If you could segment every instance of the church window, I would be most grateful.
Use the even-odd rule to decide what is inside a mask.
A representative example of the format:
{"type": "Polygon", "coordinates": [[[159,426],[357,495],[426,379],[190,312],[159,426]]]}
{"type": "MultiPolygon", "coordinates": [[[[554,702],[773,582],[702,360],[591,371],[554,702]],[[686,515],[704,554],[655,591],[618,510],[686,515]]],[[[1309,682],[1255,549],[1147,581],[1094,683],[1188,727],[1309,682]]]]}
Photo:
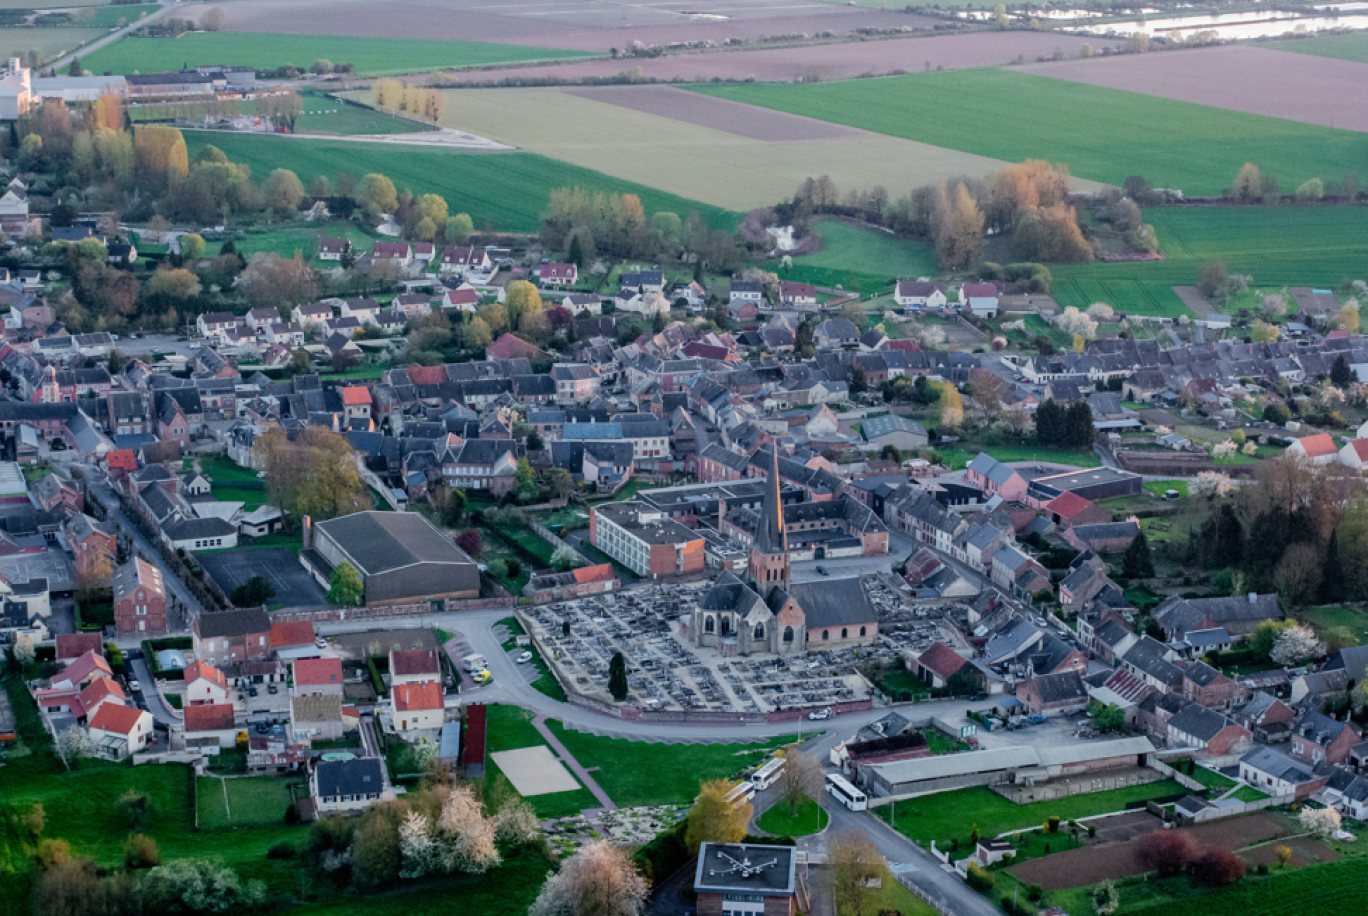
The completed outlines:
{"type": "Polygon", "coordinates": [[[754,638],[758,640],[764,639],[765,635],[765,628],[763,624],[757,624],[754,631],[754,638]]]}
{"type": "Polygon", "coordinates": [[[822,636],[822,640],[829,640],[830,636],[829,630],[824,630],[822,636]]]}
{"type": "Polygon", "coordinates": [[[841,638],[844,639],[848,638],[848,632],[847,628],[842,628],[841,634],[841,638]]]}
{"type": "Polygon", "coordinates": [[[704,630],[706,634],[714,632],[715,625],[713,617],[709,616],[705,618],[704,630]]]}
{"type": "Polygon", "coordinates": [[[787,643],[792,643],[794,640],[794,631],[792,625],[785,628],[783,636],[783,641],[787,643]]]}
{"type": "Polygon", "coordinates": [[[860,626],[860,636],[864,638],[867,634],[867,630],[866,626],[860,626]]]}

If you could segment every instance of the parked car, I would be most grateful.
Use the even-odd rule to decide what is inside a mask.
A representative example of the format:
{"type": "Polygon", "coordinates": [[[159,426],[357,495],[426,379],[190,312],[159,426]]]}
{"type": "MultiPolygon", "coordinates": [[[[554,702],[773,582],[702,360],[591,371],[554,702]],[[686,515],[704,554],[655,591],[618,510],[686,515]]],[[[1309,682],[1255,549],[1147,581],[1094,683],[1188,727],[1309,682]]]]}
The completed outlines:
{"type": "Polygon", "coordinates": [[[529,650],[525,650],[517,656],[516,661],[519,664],[525,664],[530,662],[533,657],[533,653],[529,650]]]}
{"type": "Polygon", "coordinates": [[[315,646],[321,649],[327,647],[327,641],[323,637],[319,636],[315,639],[315,646]]]}
{"type": "Polygon", "coordinates": [[[1046,716],[1035,714],[1031,714],[1027,719],[1028,724],[1035,725],[1043,724],[1048,721],[1046,716]]]}
{"type": "Polygon", "coordinates": [[[278,685],[274,684],[268,684],[268,693],[273,695],[278,694],[278,685]]]}
{"type": "Polygon", "coordinates": [[[473,678],[476,684],[482,686],[489,683],[493,680],[492,674],[486,669],[482,669],[474,673],[473,678]]]}
{"type": "Polygon", "coordinates": [[[829,576],[830,574],[829,570],[825,567],[819,564],[814,570],[821,576],[829,576]]]}
{"type": "Polygon", "coordinates": [[[259,696],[259,692],[257,688],[253,686],[248,688],[248,695],[254,698],[259,696]]]}
{"type": "Polygon", "coordinates": [[[810,712],[808,716],[809,720],[817,721],[824,720],[831,718],[833,714],[832,708],[828,707],[810,712]]]}
{"type": "Polygon", "coordinates": [[[140,682],[136,679],[130,679],[128,683],[130,688],[134,692],[140,692],[141,690],[140,682]]]}
{"type": "Polygon", "coordinates": [[[985,692],[978,692],[969,697],[969,702],[981,702],[989,699],[989,694],[985,692]]]}

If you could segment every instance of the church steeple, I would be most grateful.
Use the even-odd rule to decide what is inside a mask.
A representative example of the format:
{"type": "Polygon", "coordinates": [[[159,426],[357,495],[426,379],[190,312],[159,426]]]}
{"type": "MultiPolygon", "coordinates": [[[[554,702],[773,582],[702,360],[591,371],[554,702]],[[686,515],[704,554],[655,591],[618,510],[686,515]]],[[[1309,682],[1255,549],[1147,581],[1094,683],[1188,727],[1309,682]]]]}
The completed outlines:
{"type": "Polygon", "coordinates": [[[771,444],[771,459],[760,517],[749,558],[749,574],[753,584],[762,597],[768,598],[770,591],[776,586],[787,589],[790,581],[789,552],[783,518],[783,508],[780,496],[780,482],[777,447],[771,444]]]}

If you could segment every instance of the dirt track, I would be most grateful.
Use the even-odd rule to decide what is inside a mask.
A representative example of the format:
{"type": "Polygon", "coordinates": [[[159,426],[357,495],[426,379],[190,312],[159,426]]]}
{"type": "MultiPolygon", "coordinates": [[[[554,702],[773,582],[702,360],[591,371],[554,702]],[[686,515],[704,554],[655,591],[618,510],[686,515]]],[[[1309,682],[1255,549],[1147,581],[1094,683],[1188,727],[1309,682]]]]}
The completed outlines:
{"type": "Polygon", "coordinates": [[[1368,84],[1368,64],[1249,46],[1224,46],[1211,48],[1027,65],[1021,68],[1024,72],[1087,84],[1130,91],[1211,106],[1368,133],[1368,107],[1362,104],[1363,87],[1368,84]]]}

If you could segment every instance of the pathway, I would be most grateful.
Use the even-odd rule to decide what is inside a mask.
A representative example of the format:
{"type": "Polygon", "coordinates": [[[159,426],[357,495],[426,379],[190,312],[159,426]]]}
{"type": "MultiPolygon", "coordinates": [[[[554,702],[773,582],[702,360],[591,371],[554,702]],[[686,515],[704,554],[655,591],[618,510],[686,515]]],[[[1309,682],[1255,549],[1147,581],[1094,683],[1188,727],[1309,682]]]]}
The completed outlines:
{"type": "Polygon", "coordinates": [[[617,810],[618,807],[590,774],[588,770],[581,765],[547,726],[545,714],[538,714],[532,723],[537,730],[560,759],[595,797],[604,810],[617,810]]]}

